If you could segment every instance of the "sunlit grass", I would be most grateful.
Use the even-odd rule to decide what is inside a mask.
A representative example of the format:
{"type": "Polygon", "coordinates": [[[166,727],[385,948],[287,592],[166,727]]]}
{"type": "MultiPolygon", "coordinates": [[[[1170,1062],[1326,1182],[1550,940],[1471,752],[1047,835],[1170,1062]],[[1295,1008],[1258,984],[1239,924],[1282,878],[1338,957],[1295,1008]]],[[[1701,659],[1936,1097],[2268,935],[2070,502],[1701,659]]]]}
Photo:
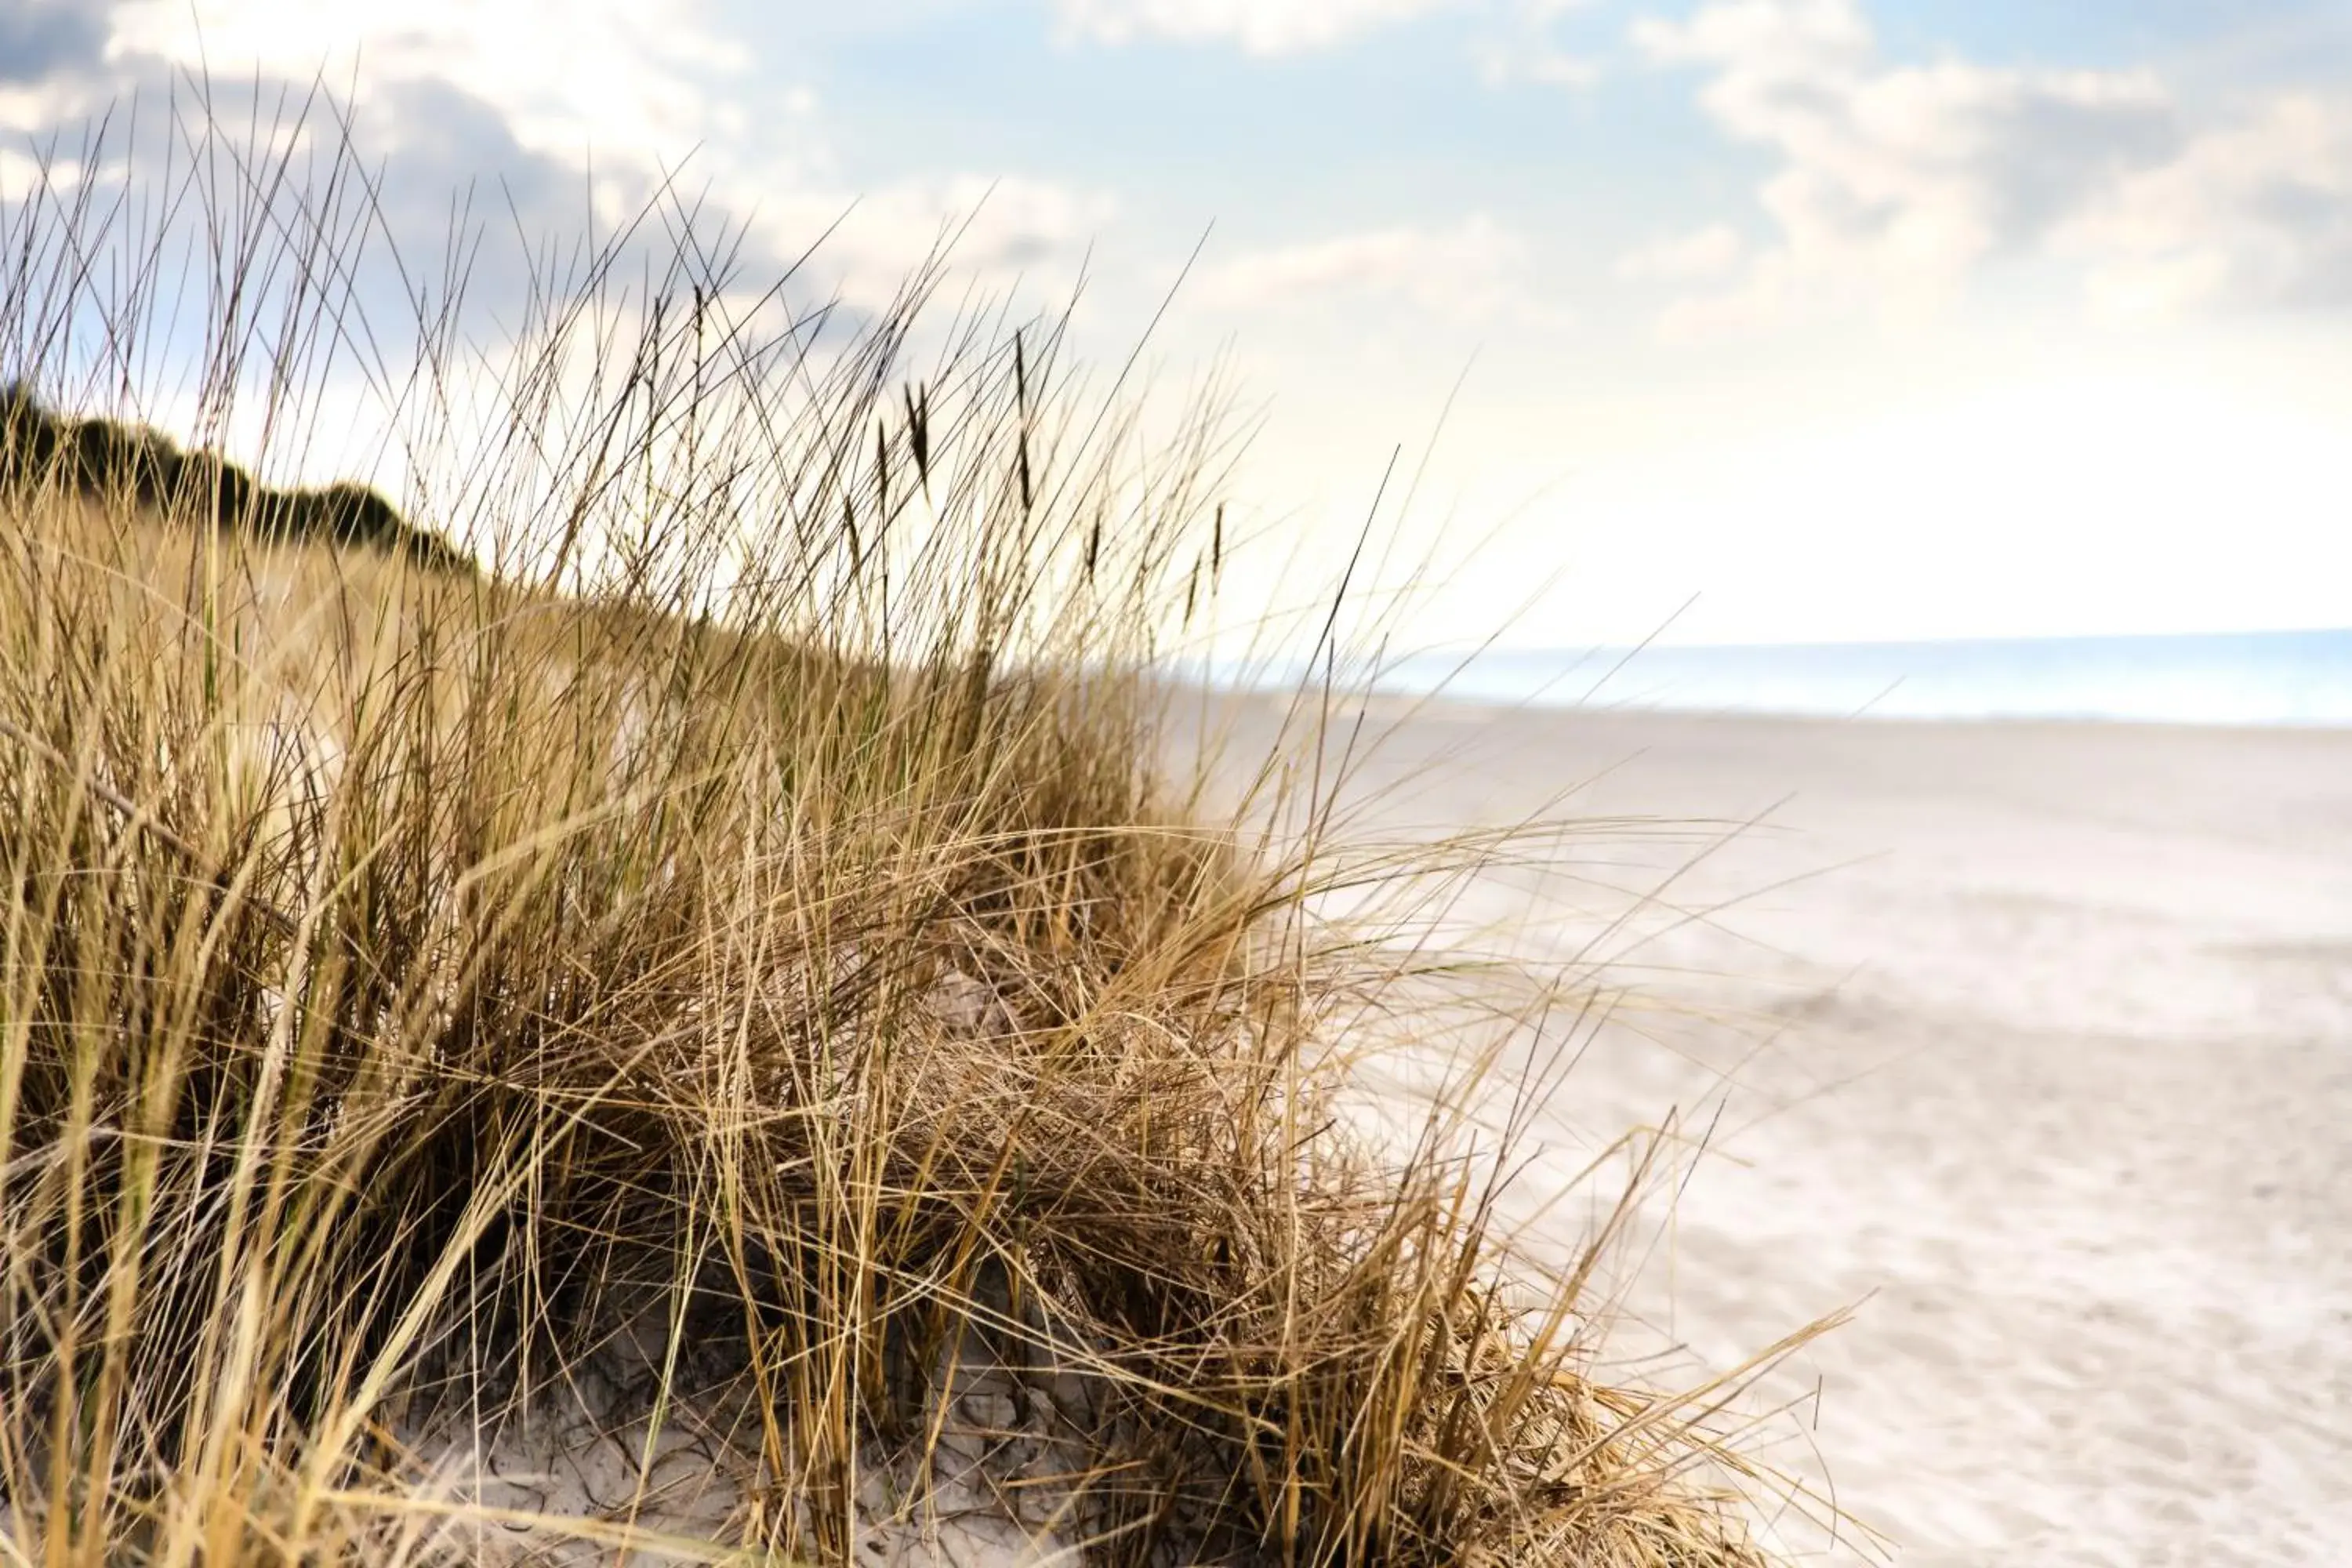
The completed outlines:
{"type": "MultiPolygon", "coordinates": [[[[159,268],[196,265],[214,301],[335,275],[349,232],[298,203],[252,159],[192,186],[215,238],[184,263],[77,197],[38,196],[14,217],[0,348],[21,387],[0,438],[0,1556],[48,1563],[467,1561],[490,1548],[849,1562],[882,1514],[923,1521],[979,1380],[1037,1448],[1004,1508],[1105,1563],[1730,1564],[1755,1559],[1706,1477],[1738,1466],[1706,1436],[1710,1405],[1592,1386],[1584,1277],[1541,1278],[1493,1234],[1503,1158],[1470,1158],[1479,1057],[1410,1137],[1375,1141],[1334,1109],[1352,1056],[1395,1043],[1350,1034],[1431,964],[1371,925],[1318,919],[1321,894],[1507,851],[1485,840],[1352,859],[1327,829],[1336,775],[1270,763],[1223,795],[1169,765],[1170,691],[1153,671],[1223,565],[1214,407],[1147,445],[1129,404],[1081,398],[1058,374],[1056,325],[958,317],[919,374],[906,363],[939,273],[820,355],[780,295],[752,300],[681,241],[667,277],[632,295],[599,266],[535,299],[485,395],[444,301],[423,321],[402,425],[414,494],[484,570],[384,510],[341,509],[79,414],[135,414],[159,268]],[[503,1508],[441,1461],[539,1419],[587,1383],[640,1463],[621,1495],[564,1520],[503,1508]],[[708,1530],[682,1531],[671,1456],[677,1433],[726,1489],[708,1530]],[[106,290],[75,258],[116,246],[106,290]]],[[[295,400],[352,332],[334,289],[304,284],[257,356],[220,351],[250,320],[215,322],[195,402],[223,429],[245,395],[295,400]]],[[[1472,1004],[1500,1035],[1522,997],[1472,1004]]],[[[1320,745],[1308,702],[1291,739],[1320,745]]]]}

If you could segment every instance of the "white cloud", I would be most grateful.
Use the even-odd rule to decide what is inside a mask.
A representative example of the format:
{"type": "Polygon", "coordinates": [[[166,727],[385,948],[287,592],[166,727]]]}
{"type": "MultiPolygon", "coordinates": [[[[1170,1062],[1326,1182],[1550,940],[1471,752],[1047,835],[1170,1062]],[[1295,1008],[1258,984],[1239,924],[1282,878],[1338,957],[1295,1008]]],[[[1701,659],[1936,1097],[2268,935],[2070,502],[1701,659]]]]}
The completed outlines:
{"type": "Polygon", "coordinates": [[[109,59],[147,56],[180,68],[305,81],[320,76],[331,89],[349,88],[360,106],[379,88],[420,82],[461,92],[493,109],[520,148],[574,163],[585,153],[634,165],[640,174],[674,166],[699,143],[740,132],[742,119],[719,87],[748,64],[744,51],[707,26],[694,0],[572,0],[557,14],[533,0],[404,0],[396,5],[357,7],[317,5],[313,0],[214,0],[199,17],[184,0],[127,0],[113,14],[109,59]]]}
{"type": "Polygon", "coordinates": [[[856,306],[877,307],[887,302],[906,275],[944,246],[958,275],[1000,289],[1047,266],[1074,258],[1102,234],[1118,211],[1113,197],[1043,180],[962,175],[905,178],[860,195],[838,189],[811,189],[771,195],[756,209],[759,227],[779,252],[803,247],[840,219],[819,258],[824,272],[836,277],[842,297],[856,306]]]}
{"type": "Polygon", "coordinates": [[[37,157],[7,145],[0,145],[0,203],[23,200],[37,189],[45,189],[62,195],[77,187],[88,172],[72,158],[61,155],[55,158],[37,157]]]}
{"type": "Polygon", "coordinates": [[[1990,68],[1952,59],[1922,68],[1887,65],[1857,0],[1718,0],[1681,23],[1650,19],[1635,24],[1634,43],[1654,61],[1707,68],[1701,105],[1733,139],[1773,150],[1780,162],[1758,194],[1780,237],[1756,256],[1735,291],[1672,307],[1667,328],[1685,334],[1769,322],[1809,305],[1858,298],[1894,316],[1914,315],[1937,307],[1977,264],[1998,253],[2039,246],[2066,220],[2126,176],[2177,155],[2183,139],[2177,110],[2160,82],[2149,73],[1990,68]]]}
{"type": "Polygon", "coordinates": [[[1603,74],[1601,63],[1591,57],[1564,50],[1540,39],[1517,37],[1490,41],[1474,50],[1482,79],[1489,87],[1505,87],[1521,83],[1566,89],[1583,89],[1595,85],[1603,74]]]}
{"type": "Polygon", "coordinates": [[[1452,319],[1481,320],[1507,314],[1533,320],[1551,316],[1535,300],[1529,284],[1530,249],[1522,237],[1482,214],[1445,228],[1401,226],[1351,234],[1255,252],[1211,268],[1197,279],[1195,300],[1213,310],[1249,310],[1321,300],[1402,299],[1423,311],[1452,319]]]}
{"type": "Polygon", "coordinates": [[[1483,40],[1474,51],[1483,78],[1489,86],[1499,87],[1520,83],[1573,89],[1588,88],[1599,80],[1603,71],[1598,59],[1560,47],[1552,36],[1555,26],[1566,15],[1589,8],[1591,0],[1519,0],[1510,7],[1501,28],[1483,40]]]}
{"type": "Polygon", "coordinates": [[[1747,245],[1738,231],[1727,224],[1715,224],[1679,237],[1659,240],[1625,255],[1617,265],[1618,275],[1629,279],[1686,282],[1719,279],[1734,272],[1747,255],[1747,245]]]}
{"type": "MultiPolygon", "coordinates": [[[[413,200],[386,213],[397,245],[438,248],[452,190],[489,181],[535,245],[582,227],[583,189],[607,234],[636,216],[667,176],[710,226],[748,223],[754,247],[741,258],[753,273],[782,267],[843,219],[817,262],[854,304],[880,304],[945,236],[957,235],[954,265],[993,284],[1076,254],[1109,218],[1108,198],[1040,179],[912,171],[864,188],[841,173],[807,83],[752,79],[752,56],[718,25],[709,0],[578,0],[554,17],[541,0],[405,0],[401,5],[354,9],[297,0],[206,0],[200,17],[182,0],[121,0],[110,10],[91,6],[92,26],[60,31],[37,78],[15,82],[0,68],[0,129],[35,141],[64,129],[70,153],[80,124],[132,92],[152,92],[185,72],[204,73],[226,99],[267,105],[285,87],[298,104],[315,80],[351,115],[362,160],[385,159],[413,200]]],[[[314,141],[332,134],[332,115],[313,110],[307,128],[314,141]]],[[[29,185],[25,169],[10,165],[6,185],[29,185]]]]}
{"type": "Polygon", "coordinates": [[[2178,158],[2120,181],[2057,229],[2059,252],[2087,261],[2093,310],[2108,320],[2168,313],[2210,302],[2339,307],[2352,303],[2352,100],[2295,95],[2278,100],[2242,124],[2217,128],[2193,139],[2178,158]]]}
{"type": "MultiPolygon", "coordinates": [[[[1935,310],[1983,263],[2002,255],[2057,258],[2082,268],[2091,310],[2104,319],[2168,313],[2199,305],[2337,305],[2352,303],[2352,98],[2291,94],[2209,115],[2193,114],[2156,73],[1989,67],[1953,58],[1919,67],[1886,62],[1859,0],[1716,0],[1682,21],[1639,21],[1633,39],[1655,62],[1706,69],[1699,103],[1729,137],[1772,152],[1777,163],[1757,193],[1777,240],[1753,253],[1731,288],[1675,300],[1660,320],[1665,336],[1686,338],[1770,325],[1805,311],[1860,303],[1897,320],[1935,310]]],[[[1661,251],[1633,265],[1641,276],[1667,276],[1661,251]]]]}
{"type": "Polygon", "coordinates": [[[1458,4],[1458,0],[1060,0],[1059,14],[1064,28],[1072,37],[1117,46],[1149,37],[1185,43],[1231,45],[1253,55],[1276,56],[1328,47],[1362,33],[1458,4]]]}
{"type": "Polygon", "coordinates": [[[39,138],[55,128],[85,118],[104,106],[104,95],[94,92],[81,73],[68,68],[53,77],[24,85],[0,84],[0,132],[12,132],[11,139],[39,138]]]}
{"type": "Polygon", "coordinates": [[[1446,11],[1477,19],[1468,52],[1486,83],[1496,86],[1523,82],[1565,87],[1589,86],[1601,74],[1597,61],[1559,47],[1550,36],[1554,21],[1570,12],[1586,9],[1592,0],[1058,0],[1057,10],[1064,37],[1115,46],[1148,39],[1230,47],[1259,58],[1292,55],[1334,47],[1383,27],[1446,11]]]}
{"type": "Polygon", "coordinates": [[[1489,86],[1504,86],[1519,82],[1570,89],[1589,88],[1600,80],[1603,71],[1597,59],[1545,46],[1522,50],[1497,47],[1480,51],[1481,75],[1489,86]]]}

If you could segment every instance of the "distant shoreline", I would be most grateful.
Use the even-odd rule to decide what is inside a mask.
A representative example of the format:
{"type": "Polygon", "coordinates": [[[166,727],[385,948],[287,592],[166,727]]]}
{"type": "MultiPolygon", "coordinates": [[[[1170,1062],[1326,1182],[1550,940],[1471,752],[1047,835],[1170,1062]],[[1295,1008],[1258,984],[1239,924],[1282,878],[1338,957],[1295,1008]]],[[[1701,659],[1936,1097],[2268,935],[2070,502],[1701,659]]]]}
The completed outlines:
{"type": "MultiPolygon", "coordinates": [[[[1911,722],[2128,723],[2207,728],[2336,730],[2352,727],[2352,628],[2275,632],[1889,643],[1686,646],[1574,649],[1496,648],[1475,654],[1421,652],[1392,658],[1372,671],[1363,661],[1339,667],[1339,685],[1388,698],[1424,698],[1501,709],[1911,722]]],[[[1221,690],[1281,690],[1307,678],[1303,664],[1192,664],[1184,677],[1221,690]]]]}

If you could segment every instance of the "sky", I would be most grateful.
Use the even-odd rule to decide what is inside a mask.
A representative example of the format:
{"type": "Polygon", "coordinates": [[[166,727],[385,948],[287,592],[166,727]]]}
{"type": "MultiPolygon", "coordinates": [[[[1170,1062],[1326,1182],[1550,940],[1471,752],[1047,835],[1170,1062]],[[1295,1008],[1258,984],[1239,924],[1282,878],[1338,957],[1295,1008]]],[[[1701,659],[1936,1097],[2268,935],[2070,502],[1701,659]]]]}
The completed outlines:
{"type": "Polygon", "coordinates": [[[2352,624],[2352,6],[2301,0],[415,0],[370,6],[257,0],[0,0],[0,201],[37,177],[38,149],[131,99],[152,103],[191,82],[338,86],[368,153],[399,171],[392,220],[434,250],[453,188],[493,184],[533,237],[621,213],[669,176],[743,232],[751,261],[783,267],[818,235],[844,288],[883,297],[948,222],[968,219],[955,262],[985,286],[1053,300],[1085,279],[1081,347],[1113,364],[1147,331],[1153,374],[1174,383],[1227,366],[1254,435],[1234,487],[1266,593],[1341,561],[1375,506],[1386,578],[1415,584],[1395,623],[1405,644],[1813,641],[2218,631],[2352,624]]]}

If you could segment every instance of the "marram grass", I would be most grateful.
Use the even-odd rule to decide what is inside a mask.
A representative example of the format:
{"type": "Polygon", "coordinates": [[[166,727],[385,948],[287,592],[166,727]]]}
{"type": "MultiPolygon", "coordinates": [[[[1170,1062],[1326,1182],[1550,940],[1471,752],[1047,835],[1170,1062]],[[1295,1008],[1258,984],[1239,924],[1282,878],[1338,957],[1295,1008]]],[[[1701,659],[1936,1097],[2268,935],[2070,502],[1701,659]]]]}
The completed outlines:
{"type": "MultiPolygon", "coordinates": [[[[210,269],[208,299],[236,299],[266,247],[128,250],[128,294],[96,292],[89,208],[39,193],[14,214],[0,328],[9,395],[0,486],[0,1561],[49,1564],[466,1562],[485,1554],[857,1562],[877,1510],[922,1515],[930,1454],[970,1405],[940,1373],[983,1347],[1012,1410],[1054,1385],[1053,1528],[1089,1563],[1748,1565],[1760,1561],[1717,1478],[1742,1470],[1689,1404],[1593,1384],[1580,1277],[1545,1281],[1492,1234],[1500,1162],[1467,1159],[1465,1111],[1399,1147],[1351,1134],[1335,1108],[1360,1020],[1415,961],[1313,913],[1318,889],[1349,876],[1307,795],[1279,839],[1248,832],[1286,776],[1269,767],[1238,815],[1171,764],[1159,641],[1223,565],[1213,421],[1159,442],[1058,375],[1053,330],[954,326],[919,374],[903,357],[934,275],[821,359],[798,326],[757,342],[690,247],[634,301],[595,279],[544,295],[477,427],[450,337],[429,334],[399,416],[414,493],[485,565],[383,511],[341,511],[116,421],[139,405],[134,344],[170,264],[210,269]],[[587,1513],[533,1520],[455,1485],[431,1448],[530,1422],[627,1342],[644,1376],[602,1403],[649,1462],[587,1513]],[[733,1489],[708,1529],[671,1529],[649,1459],[685,1429],[733,1489]]],[[[282,329],[261,359],[205,362],[194,404],[218,430],[260,375],[278,432],[328,335],[282,329]]],[[[350,241],[321,219],[269,230],[306,266],[350,241]]]]}

